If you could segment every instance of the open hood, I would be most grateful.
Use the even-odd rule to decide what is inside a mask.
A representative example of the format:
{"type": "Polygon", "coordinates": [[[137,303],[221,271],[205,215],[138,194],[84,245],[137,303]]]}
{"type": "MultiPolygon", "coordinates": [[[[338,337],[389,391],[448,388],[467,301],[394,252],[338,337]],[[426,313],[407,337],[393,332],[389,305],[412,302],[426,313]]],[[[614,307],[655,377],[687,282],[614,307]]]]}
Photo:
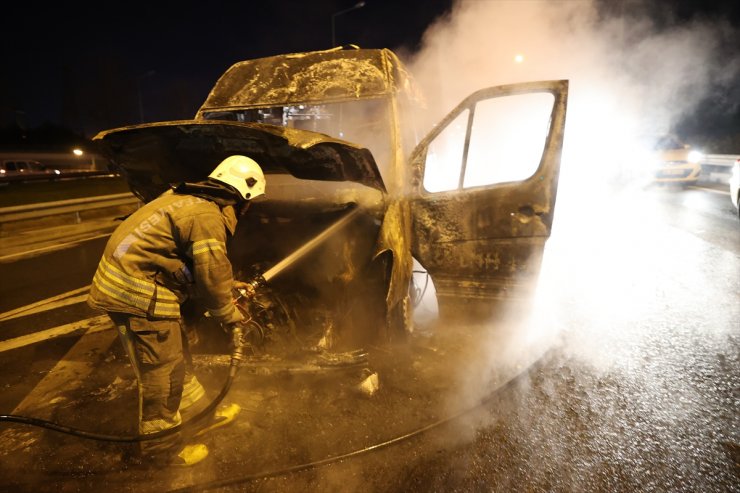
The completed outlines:
{"type": "Polygon", "coordinates": [[[226,157],[237,154],[246,155],[258,162],[266,174],[287,173],[301,179],[356,182],[386,192],[385,187],[371,152],[365,148],[315,132],[257,123],[192,120],[182,120],[138,125],[103,131],[93,138],[100,150],[111,162],[114,169],[126,177],[133,192],[143,201],[148,202],[166,190],[170,183],[201,181],[226,157]]]}

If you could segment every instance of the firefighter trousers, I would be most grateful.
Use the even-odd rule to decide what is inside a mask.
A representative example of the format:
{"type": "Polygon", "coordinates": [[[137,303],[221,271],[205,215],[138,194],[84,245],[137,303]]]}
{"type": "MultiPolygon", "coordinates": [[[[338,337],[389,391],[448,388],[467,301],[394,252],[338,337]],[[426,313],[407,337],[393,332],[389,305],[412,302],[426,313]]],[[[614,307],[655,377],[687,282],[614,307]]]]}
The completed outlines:
{"type": "MultiPolygon", "coordinates": [[[[116,326],[118,334],[128,356],[137,379],[138,387],[138,434],[149,434],[165,430],[178,425],[182,422],[181,413],[204,403],[205,390],[192,372],[192,365],[187,340],[184,336],[181,321],[176,319],[149,319],[129,314],[109,313],[110,317],[116,326]]],[[[159,439],[139,441],[141,455],[164,455],[178,452],[182,447],[182,432],[178,432],[159,439]]]]}

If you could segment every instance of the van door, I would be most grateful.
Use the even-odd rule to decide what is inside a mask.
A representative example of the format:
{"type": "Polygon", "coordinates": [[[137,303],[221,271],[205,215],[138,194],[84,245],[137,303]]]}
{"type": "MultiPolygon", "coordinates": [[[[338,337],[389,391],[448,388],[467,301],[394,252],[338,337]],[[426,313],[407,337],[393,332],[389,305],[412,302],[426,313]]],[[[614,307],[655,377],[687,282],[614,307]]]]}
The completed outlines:
{"type": "Polygon", "coordinates": [[[495,314],[501,300],[529,300],[535,288],[546,240],[551,234],[563,140],[568,88],[567,80],[515,84],[488,88],[475,92],[464,100],[436,126],[415,149],[411,158],[413,176],[411,184],[412,253],[430,274],[434,283],[441,317],[483,320],[495,314]]]}

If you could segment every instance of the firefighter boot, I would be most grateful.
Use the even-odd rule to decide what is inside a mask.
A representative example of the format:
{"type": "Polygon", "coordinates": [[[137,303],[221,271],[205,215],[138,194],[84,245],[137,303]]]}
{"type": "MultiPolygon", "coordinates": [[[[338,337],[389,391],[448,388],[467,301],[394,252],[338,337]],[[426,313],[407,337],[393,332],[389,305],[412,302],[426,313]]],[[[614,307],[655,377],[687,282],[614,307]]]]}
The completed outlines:
{"type": "Polygon", "coordinates": [[[186,467],[194,465],[202,461],[207,457],[209,452],[207,446],[204,444],[191,444],[189,445],[185,445],[178,453],[171,456],[167,461],[168,465],[176,467],[186,467]]]}
{"type": "Polygon", "coordinates": [[[233,422],[241,411],[241,407],[235,403],[230,403],[232,404],[222,406],[216,411],[211,419],[205,423],[202,428],[195,433],[193,437],[199,437],[208,432],[227,425],[233,422]]]}

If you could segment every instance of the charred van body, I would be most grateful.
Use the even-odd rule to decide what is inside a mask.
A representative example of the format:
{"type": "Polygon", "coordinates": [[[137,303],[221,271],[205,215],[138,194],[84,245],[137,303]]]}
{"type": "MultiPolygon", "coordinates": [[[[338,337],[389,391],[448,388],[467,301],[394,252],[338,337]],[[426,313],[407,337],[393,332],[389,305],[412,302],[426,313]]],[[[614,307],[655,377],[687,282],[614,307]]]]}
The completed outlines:
{"type": "Polygon", "coordinates": [[[228,250],[238,277],[254,278],[280,264],[267,283],[281,314],[274,320],[290,320],[299,336],[314,340],[331,334],[336,345],[349,347],[369,341],[389,340],[410,330],[411,310],[409,292],[414,257],[425,267],[434,282],[441,316],[463,315],[480,321],[495,314],[495,300],[528,297],[538,272],[543,248],[552,226],[567,99],[567,81],[545,81],[487,88],[470,95],[424,138],[417,140],[412,115],[422,100],[402,62],[389,50],[364,49],[334,50],[284,55],[236,63],[221,76],[192,120],[153,123],[104,131],[94,137],[111,161],[127,179],[133,192],[145,202],[155,198],[172,183],[204,179],[216,163],[232,154],[244,154],[258,161],[267,175],[267,200],[255,203],[240,224],[228,250]],[[512,144],[509,134],[498,139],[509,146],[522,145],[531,163],[522,173],[483,174],[483,181],[470,181],[471,170],[513,166],[505,156],[480,150],[501,125],[488,122],[491,102],[508,101],[543,95],[538,137],[522,144],[512,144]],[[430,175],[441,171],[448,178],[442,186],[430,175]]]}

